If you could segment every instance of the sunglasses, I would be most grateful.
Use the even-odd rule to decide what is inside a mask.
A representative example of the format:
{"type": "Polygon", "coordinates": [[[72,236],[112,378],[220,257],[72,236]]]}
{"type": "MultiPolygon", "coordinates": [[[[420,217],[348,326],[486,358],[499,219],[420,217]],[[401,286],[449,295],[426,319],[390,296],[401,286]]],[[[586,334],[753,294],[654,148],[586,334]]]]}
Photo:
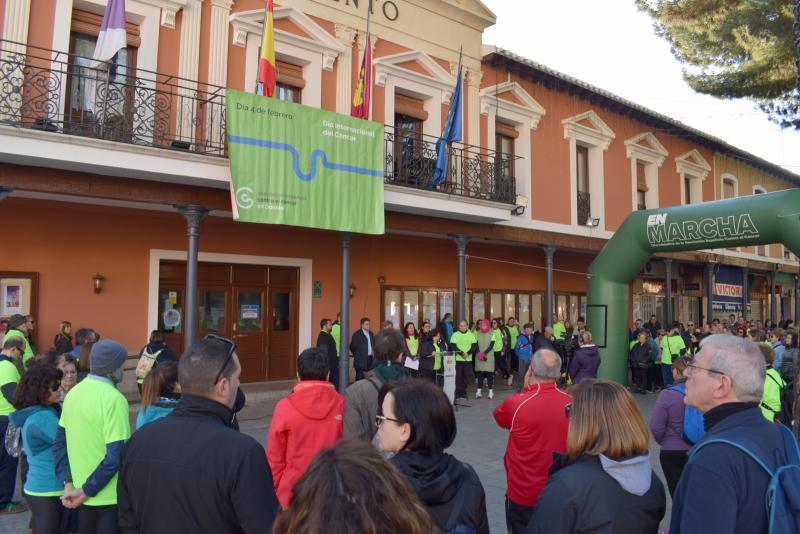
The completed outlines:
{"type": "Polygon", "coordinates": [[[397,419],[390,418],[383,415],[376,415],[375,418],[375,422],[378,427],[385,421],[390,421],[394,422],[398,424],[403,424],[403,422],[397,419]]]}
{"type": "Polygon", "coordinates": [[[207,334],[204,338],[204,340],[215,340],[220,341],[228,345],[229,349],[225,360],[219,371],[214,379],[213,384],[217,384],[221,377],[223,372],[231,360],[234,352],[238,349],[237,345],[231,340],[227,338],[213,334],[207,334]]]}

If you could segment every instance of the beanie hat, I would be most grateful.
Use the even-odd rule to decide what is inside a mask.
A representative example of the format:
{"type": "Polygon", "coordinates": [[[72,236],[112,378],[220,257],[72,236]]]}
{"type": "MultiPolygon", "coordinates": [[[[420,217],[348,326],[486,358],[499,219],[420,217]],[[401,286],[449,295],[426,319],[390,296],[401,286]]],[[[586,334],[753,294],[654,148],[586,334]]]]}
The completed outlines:
{"type": "Polygon", "coordinates": [[[114,372],[121,368],[128,355],[127,351],[122,345],[115,341],[111,340],[101,340],[93,345],[90,354],[90,373],[101,376],[114,372]]]}
{"type": "Polygon", "coordinates": [[[9,320],[9,328],[15,329],[24,324],[27,323],[27,317],[23,315],[19,314],[14,314],[9,320]]]}

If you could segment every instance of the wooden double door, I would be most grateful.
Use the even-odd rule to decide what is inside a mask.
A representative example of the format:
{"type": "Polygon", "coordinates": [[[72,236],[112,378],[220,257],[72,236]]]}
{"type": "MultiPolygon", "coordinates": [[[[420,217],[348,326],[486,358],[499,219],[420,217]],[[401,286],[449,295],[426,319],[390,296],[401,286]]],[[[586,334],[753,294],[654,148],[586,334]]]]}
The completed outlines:
{"type": "MultiPolygon", "coordinates": [[[[298,333],[298,300],[299,268],[209,263],[200,263],[198,267],[197,334],[199,340],[211,333],[230,338],[238,345],[238,354],[242,367],[242,381],[248,382],[270,380],[289,379],[295,377],[298,333]]],[[[160,268],[159,309],[159,328],[164,329],[168,345],[179,354],[183,351],[183,325],[181,321],[185,300],[185,262],[163,261],[160,268]]]]}

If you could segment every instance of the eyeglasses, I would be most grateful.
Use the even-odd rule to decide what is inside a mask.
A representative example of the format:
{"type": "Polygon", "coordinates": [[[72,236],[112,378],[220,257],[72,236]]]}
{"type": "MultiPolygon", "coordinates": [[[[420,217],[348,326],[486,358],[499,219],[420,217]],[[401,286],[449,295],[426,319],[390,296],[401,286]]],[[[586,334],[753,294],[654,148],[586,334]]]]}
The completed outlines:
{"type": "Polygon", "coordinates": [[[686,360],[686,367],[683,374],[690,374],[694,372],[694,370],[703,370],[709,373],[713,373],[717,374],[724,375],[726,374],[721,371],[710,368],[701,367],[694,364],[694,359],[686,360]]]}
{"type": "Polygon", "coordinates": [[[223,342],[229,346],[228,354],[222,366],[214,379],[213,384],[217,384],[217,383],[221,377],[223,372],[232,358],[233,354],[238,348],[236,344],[231,340],[227,338],[213,334],[207,334],[204,338],[204,340],[215,340],[223,342]]]}
{"type": "Polygon", "coordinates": [[[381,426],[381,424],[385,421],[390,421],[394,422],[398,424],[403,424],[403,422],[397,419],[390,418],[379,414],[375,416],[375,420],[376,426],[381,426]]]}

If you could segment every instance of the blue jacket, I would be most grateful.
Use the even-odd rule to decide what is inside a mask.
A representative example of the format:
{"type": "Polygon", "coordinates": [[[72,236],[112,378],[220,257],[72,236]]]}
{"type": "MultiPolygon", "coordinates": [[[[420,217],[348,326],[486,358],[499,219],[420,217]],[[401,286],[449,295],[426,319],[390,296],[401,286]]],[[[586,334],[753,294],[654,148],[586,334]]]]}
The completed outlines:
{"type": "Polygon", "coordinates": [[[42,494],[59,495],[63,493],[63,486],[56,476],[54,459],[52,450],[58,425],[59,417],[54,407],[35,405],[12,413],[9,417],[10,421],[16,425],[22,427],[21,438],[29,466],[29,470],[24,487],[25,492],[31,494],[42,494]]]}
{"type": "MultiPolygon", "coordinates": [[[[685,466],[673,500],[670,534],[692,533],[715,534],[739,534],[766,533],[768,525],[765,497],[769,479],[765,471],[743,452],[727,444],[711,444],[698,451],[685,466]]],[[[782,434],[777,425],[766,420],[759,409],[755,406],[728,416],[709,429],[699,444],[711,438],[723,438],[745,446],[760,457],[772,460],[772,469],[779,462],[786,463],[782,434]]]]}
{"type": "Polygon", "coordinates": [[[171,413],[177,405],[178,400],[159,398],[154,404],[146,407],[138,412],[136,423],[136,429],[138,430],[143,426],[158,419],[165,417],[171,413]]]}
{"type": "Polygon", "coordinates": [[[783,360],[785,354],[786,348],[782,341],[778,341],[772,345],[772,347],[775,353],[775,357],[773,362],[772,367],[780,373],[783,360]]]}
{"type": "Polygon", "coordinates": [[[528,335],[521,333],[518,338],[514,350],[515,353],[520,360],[526,361],[530,361],[532,356],[533,350],[533,346],[530,339],[528,335]]]}

